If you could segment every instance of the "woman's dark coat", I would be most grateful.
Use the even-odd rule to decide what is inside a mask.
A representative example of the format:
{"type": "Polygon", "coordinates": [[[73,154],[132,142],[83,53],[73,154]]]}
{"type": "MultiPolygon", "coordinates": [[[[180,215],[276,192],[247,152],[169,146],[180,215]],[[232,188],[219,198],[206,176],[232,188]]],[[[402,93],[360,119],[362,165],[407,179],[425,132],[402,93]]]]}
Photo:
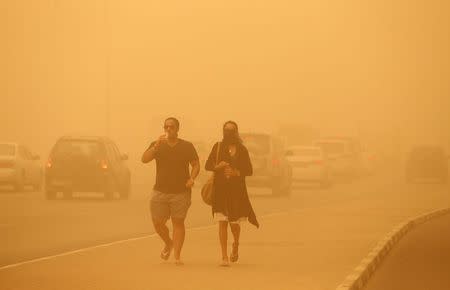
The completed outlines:
{"type": "MultiPolygon", "coordinates": [[[[249,222],[259,228],[259,225],[249,199],[245,177],[253,175],[253,170],[248,151],[246,147],[240,143],[236,144],[236,153],[232,158],[229,153],[227,145],[221,143],[219,153],[218,164],[222,161],[229,163],[231,167],[239,170],[240,176],[227,179],[221,170],[215,173],[214,180],[214,188],[212,196],[212,209],[213,213],[219,212],[224,214],[228,217],[229,221],[236,221],[243,217],[247,217],[249,222]]],[[[214,171],[216,163],[216,155],[218,144],[217,142],[213,147],[204,168],[209,171],[214,171]]]]}

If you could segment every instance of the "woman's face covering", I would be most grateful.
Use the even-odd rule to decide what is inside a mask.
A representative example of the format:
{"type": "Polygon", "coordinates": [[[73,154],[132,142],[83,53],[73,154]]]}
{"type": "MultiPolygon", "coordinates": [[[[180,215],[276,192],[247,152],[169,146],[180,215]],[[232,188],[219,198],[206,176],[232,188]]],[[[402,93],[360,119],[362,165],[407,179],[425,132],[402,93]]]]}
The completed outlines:
{"type": "Polygon", "coordinates": [[[223,141],[230,144],[234,144],[238,142],[239,136],[238,138],[238,133],[236,127],[232,124],[228,124],[224,127],[223,132],[223,141]]]}

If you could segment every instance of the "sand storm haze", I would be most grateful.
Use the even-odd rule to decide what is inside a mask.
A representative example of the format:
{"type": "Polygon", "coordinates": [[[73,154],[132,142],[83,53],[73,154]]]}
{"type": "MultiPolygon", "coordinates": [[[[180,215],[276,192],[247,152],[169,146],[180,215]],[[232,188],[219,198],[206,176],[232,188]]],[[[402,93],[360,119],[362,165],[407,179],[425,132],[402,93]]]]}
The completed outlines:
{"type": "MultiPolygon", "coordinates": [[[[2,0],[0,4],[0,105],[0,237],[0,289],[49,289],[65,285],[69,288],[140,289],[151,286],[155,289],[335,289],[381,238],[399,223],[413,216],[449,205],[448,173],[448,157],[450,153],[450,3],[444,0],[346,1],[248,1],[38,0],[2,0]],[[228,120],[237,121],[241,134],[249,134],[250,140],[243,140],[249,147],[255,175],[271,179],[270,184],[255,185],[249,177],[249,194],[262,227],[258,230],[243,225],[240,260],[229,272],[217,267],[220,260],[220,246],[210,209],[200,199],[200,189],[209,174],[203,168],[213,144],[222,138],[222,125],[228,120]],[[155,165],[141,163],[142,152],[162,134],[165,119],[172,116],[180,120],[180,137],[192,142],[200,157],[200,175],[192,191],[192,204],[186,221],[185,268],[179,269],[160,261],[161,242],[154,234],[148,204],[155,178],[155,165]],[[103,192],[74,193],[68,200],[61,189],[55,200],[48,200],[46,173],[50,163],[57,165],[54,156],[56,141],[62,137],[105,136],[117,146],[117,160],[126,181],[129,172],[130,195],[119,200],[121,190],[117,190],[112,200],[104,199],[103,192]],[[280,168],[289,184],[289,194],[273,195],[273,173],[280,168]],[[302,180],[315,174],[311,164],[324,167],[330,175],[330,186],[302,180]],[[30,152],[26,163],[12,157],[11,144],[23,144],[30,152]],[[310,155],[296,159],[285,152],[305,154],[322,143],[323,160],[314,160],[310,155]],[[4,269],[2,267],[79,249],[89,250],[4,269]],[[93,249],[89,248],[116,241],[126,242],[93,249]],[[429,179],[428,173],[437,171],[438,182],[429,179]],[[75,278],[69,270],[76,266],[81,272],[75,278]],[[272,146],[263,154],[266,140],[272,146]],[[113,270],[121,273],[105,279],[113,270]],[[190,279],[192,284],[178,283],[190,279]]],[[[72,172],[83,172],[88,163],[75,158],[72,172]]],[[[97,152],[97,147],[79,146],[83,152],[97,152]]],[[[101,179],[87,174],[83,177],[95,183],[101,179]]]]}

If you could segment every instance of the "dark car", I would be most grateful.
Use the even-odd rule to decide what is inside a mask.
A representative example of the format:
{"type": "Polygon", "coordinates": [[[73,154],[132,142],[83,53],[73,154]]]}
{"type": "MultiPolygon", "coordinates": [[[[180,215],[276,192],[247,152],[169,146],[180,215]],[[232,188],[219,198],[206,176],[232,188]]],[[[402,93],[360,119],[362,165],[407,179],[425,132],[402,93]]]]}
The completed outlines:
{"type": "Polygon", "coordinates": [[[130,172],[125,161],[129,157],[125,154],[121,154],[115,144],[110,139],[102,137],[62,137],[56,143],[52,149],[46,166],[45,179],[45,191],[48,199],[55,199],[57,192],[63,192],[65,198],[71,198],[74,192],[99,192],[104,194],[105,198],[110,199],[114,198],[114,193],[117,191],[122,199],[128,199],[130,190],[130,172]]]}
{"type": "Polygon", "coordinates": [[[443,148],[436,146],[421,146],[413,149],[410,154],[407,161],[406,168],[406,178],[408,182],[412,182],[420,180],[427,180],[431,179],[439,181],[445,184],[448,180],[448,158],[445,154],[443,148]]]}
{"type": "Polygon", "coordinates": [[[241,135],[243,143],[247,148],[253,165],[253,176],[247,177],[247,184],[250,186],[271,188],[273,195],[287,195],[291,193],[292,179],[292,168],[285,155],[284,141],[280,138],[269,134],[257,133],[245,133],[241,135]]]}

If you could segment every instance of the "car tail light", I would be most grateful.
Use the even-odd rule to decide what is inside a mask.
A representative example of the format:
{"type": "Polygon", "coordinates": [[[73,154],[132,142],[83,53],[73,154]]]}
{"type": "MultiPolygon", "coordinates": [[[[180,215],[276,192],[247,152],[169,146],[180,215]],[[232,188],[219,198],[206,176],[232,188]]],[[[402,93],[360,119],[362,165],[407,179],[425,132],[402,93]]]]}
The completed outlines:
{"type": "Polygon", "coordinates": [[[275,158],[273,159],[272,160],[272,165],[276,167],[280,165],[280,163],[279,159],[275,158]]]}
{"type": "Polygon", "coordinates": [[[47,168],[51,168],[52,166],[52,162],[51,158],[49,158],[46,165],[47,168]]]}
{"type": "Polygon", "coordinates": [[[101,160],[100,162],[100,166],[101,168],[106,170],[107,168],[108,170],[108,165],[106,160],[101,160]]]}

